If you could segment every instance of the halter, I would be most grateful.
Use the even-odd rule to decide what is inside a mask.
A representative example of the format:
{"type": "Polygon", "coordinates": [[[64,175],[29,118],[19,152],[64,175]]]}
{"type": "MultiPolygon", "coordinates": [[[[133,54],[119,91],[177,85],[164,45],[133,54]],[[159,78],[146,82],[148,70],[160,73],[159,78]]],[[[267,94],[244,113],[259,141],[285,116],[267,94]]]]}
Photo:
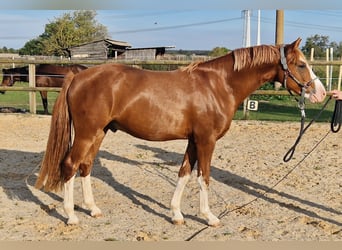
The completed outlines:
{"type": "Polygon", "coordinates": [[[284,72],[284,87],[287,88],[287,78],[288,76],[293,80],[295,81],[297,85],[301,87],[302,89],[304,88],[305,90],[310,87],[315,80],[319,78],[317,77],[313,79],[312,79],[305,83],[303,83],[296,78],[292,73],[288,67],[286,58],[284,50],[284,46],[281,46],[280,49],[280,53],[281,57],[280,59],[284,72]]]}
{"type": "Polygon", "coordinates": [[[305,117],[305,109],[304,111],[305,105],[305,95],[306,91],[318,77],[311,79],[307,82],[303,83],[296,78],[292,73],[288,67],[284,49],[284,46],[280,46],[280,54],[281,58],[280,59],[282,67],[284,71],[284,80],[283,82],[284,86],[292,96],[294,94],[287,87],[287,78],[289,77],[300,87],[301,87],[301,96],[299,100],[297,100],[298,102],[298,106],[301,111],[302,118],[303,117],[305,117]]]}

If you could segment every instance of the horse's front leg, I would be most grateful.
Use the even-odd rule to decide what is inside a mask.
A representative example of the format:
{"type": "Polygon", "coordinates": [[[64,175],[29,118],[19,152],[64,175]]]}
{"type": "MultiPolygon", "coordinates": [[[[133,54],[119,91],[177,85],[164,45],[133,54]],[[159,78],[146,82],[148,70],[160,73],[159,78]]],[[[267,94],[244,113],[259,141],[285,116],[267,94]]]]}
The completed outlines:
{"type": "Polygon", "coordinates": [[[216,227],[220,225],[220,221],[211,211],[209,207],[209,201],[208,197],[209,189],[209,184],[204,180],[203,176],[199,176],[198,179],[199,184],[200,188],[200,211],[203,216],[207,219],[209,227],[210,226],[216,227]]]}
{"type": "Polygon", "coordinates": [[[81,178],[82,184],[82,188],[84,200],[84,203],[87,208],[90,209],[90,213],[92,217],[101,217],[102,215],[102,214],[101,210],[97,207],[95,203],[91,186],[91,183],[90,174],[86,175],[88,176],[82,177],[81,178]]]}
{"type": "Polygon", "coordinates": [[[220,225],[220,221],[211,211],[209,207],[209,187],[210,169],[211,159],[215,146],[215,142],[208,141],[208,142],[197,145],[198,169],[198,181],[200,188],[200,213],[208,220],[208,225],[215,227],[220,225]]]}
{"type": "Polygon", "coordinates": [[[188,175],[182,176],[179,177],[174,194],[172,199],[171,202],[172,221],[175,225],[179,225],[184,224],[184,218],[181,212],[181,208],[180,207],[182,195],[185,187],[190,178],[190,177],[189,173],[188,175]]]}
{"type": "Polygon", "coordinates": [[[74,209],[74,198],[73,194],[74,184],[75,175],[67,181],[64,185],[64,208],[65,212],[67,215],[68,219],[67,224],[71,225],[72,224],[78,224],[79,222],[79,220],[75,214],[74,209]]]}

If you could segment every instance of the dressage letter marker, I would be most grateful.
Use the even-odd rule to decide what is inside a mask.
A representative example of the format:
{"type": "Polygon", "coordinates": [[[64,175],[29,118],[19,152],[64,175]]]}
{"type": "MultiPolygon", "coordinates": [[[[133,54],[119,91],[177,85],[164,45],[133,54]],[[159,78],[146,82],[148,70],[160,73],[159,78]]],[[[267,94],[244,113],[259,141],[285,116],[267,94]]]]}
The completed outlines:
{"type": "Polygon", "coordinates": [[[252,100],[248,100],[247,105],[248,110],[257,111],[258,109],[258,101],[252,100]]]}

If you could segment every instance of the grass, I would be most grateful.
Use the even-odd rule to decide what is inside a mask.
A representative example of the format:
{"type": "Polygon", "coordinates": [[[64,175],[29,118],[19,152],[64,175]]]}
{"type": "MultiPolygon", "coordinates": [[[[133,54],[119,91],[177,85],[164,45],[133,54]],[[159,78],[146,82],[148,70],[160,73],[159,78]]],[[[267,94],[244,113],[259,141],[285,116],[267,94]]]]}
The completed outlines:
{"type": "MultiPolygon", "coordinates": [[[[0,107],[12,107],[29,110],[29,92],[19,91],[8,91],[4,94],[0,94],[0,107]]],[[[52,113],[53,105],[59,93],[55,92],[48,92],[48,107],[49,113],[52,113]]],[[[43,114],[44,112],[43,106],[40,94],[39,92],[36,92],[36,96],[37,112],[39,114],[43,114]]],[[[14,86],[19,87],[27,87],[29,83],[20,82],[16,82],[14,86]]]]}
{"type": "MultiPolygon", "coordinates": [[[[258,111],[249,111],[249,120],[278,121],[300,121],[300,112],[297,106],[297,102],[293,97],[285,96],[281,97],[273,96],[251,96],[250,99],[259,100],[258,111]]],[[[29,110],[29,97],[28,92],[16,91],[8,91],[2,95],[0,93],[0,107],[14,107],[29,110]]],[[[306,116],[308,121],[317,114],[323,105],[323,103],[319,104],[312,104],[306,101],[306,116]]],[[[320,122],[330,122],[334,107],[334,101],[330,101],[328,105],[318,120],[320,122]]],[[[52,108],[58,93],[54,92],[49,92],[48,95],[49,109],[49,113],[52,113],[52,108]]],[[[38,114],[43,114],[43,108],[41,98],[38,91],[36,95],[37,111],[38,114]]],[[[240,120],[244,119],[243,114],[242,107],[241,105],[234,117],[235,120],[240,120]]],[[[17,82],[15,86],[28,86],[28,84],[26,83],[17,82]]]]}
{"type": "MultiPolygon", "coordinates": [[[[287,100],[273,100],[265,101],[259,100],[258,111],[249,111],[249,115],[248,120],[278,121],[299,121],[301,117],[300,111],[297,105],[297,101],[292,96],[287,100]]],[[[316,116],[324,105],[324,102],[319,104],[312,104],[307,101],[305,106],[306,120],[310,120],[316,116]]],[[[334,101],[330,101],[325,109],[320,116],[317,121],[320,122],[330,122],[332,116],[335,103],[334,101]]],[[[243,115],[242,106],[241,106],[235,115],[234,119],[239,120],[244,119],[243,115]]]]}

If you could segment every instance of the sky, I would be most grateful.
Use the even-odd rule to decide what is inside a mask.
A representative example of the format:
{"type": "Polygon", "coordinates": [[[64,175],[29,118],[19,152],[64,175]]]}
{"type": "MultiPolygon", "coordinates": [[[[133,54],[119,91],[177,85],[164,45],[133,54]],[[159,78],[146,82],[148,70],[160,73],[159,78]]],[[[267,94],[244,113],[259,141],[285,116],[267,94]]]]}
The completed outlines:
{"type": "MultiPolygon", "coordinates": [[[[112,10],[97,10],[96,20],[107,27],[111,39],[128,42],[134,47],[175,46],[175,49],[210,50],[216,47],[225,47],[229,49],[235,49],[243,46],[244,28],[245,20],[241,9],[198,9],[194,8],[185,9],[159,8],[151,9],[120,8],[112,10]]],[[[313,10],[299,9],[289,9],[284,11],[285,26],[284,31],[284,43],[291,43],[299,37],[303,39],[302,46],[307,38],[316,34],[328,36],[330,42],[342,42],[342,9],[320,9],[313,10]]],[[[37,37],[44,32],[44,25],[72,10],[55,9],[51,10],[47,9],[27,10],[18,9],[6,10],[0,9],[0,48],[4,47],[18,49],[24,46],[26,42],[37,37]]],[[[275,31],[276,9],[261,9],[260,35],[262,44],[274,44],[275,38],[275,31]]],[[[255,45],[257,36],[257,20],[258,12],[255,8],[251,13],[251,45],[255,45]]]]}

